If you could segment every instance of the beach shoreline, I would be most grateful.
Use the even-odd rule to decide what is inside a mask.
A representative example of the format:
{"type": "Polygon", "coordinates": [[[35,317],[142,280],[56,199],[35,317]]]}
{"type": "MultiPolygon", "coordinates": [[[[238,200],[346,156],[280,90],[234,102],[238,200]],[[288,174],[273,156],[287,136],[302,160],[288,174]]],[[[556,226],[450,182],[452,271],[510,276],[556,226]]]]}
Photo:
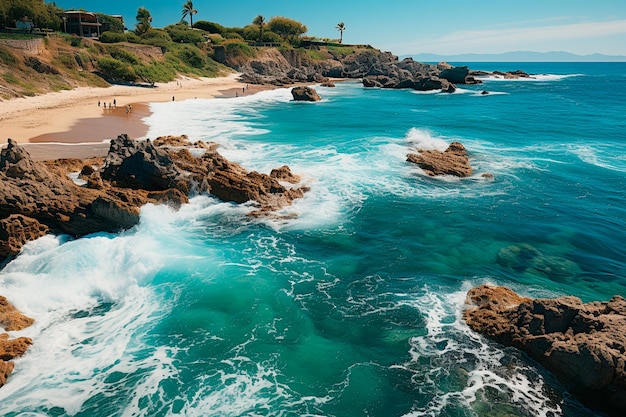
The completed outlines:
{"type": "Polygon", "coordinates": [[[150,114],[149,104],[156,102],[178,101],[199,98],[235,97],[251,94],[274,87],[258,85],[248,85],[237,80],[241,74],[235,73],[230,75],[214,78],[200,78],[180,77],[176,80],[168,83],[158,83],[153,87],[147,87],[115,85],[108,87],[81,87],[74,89],[31,97],[0,101],[0,130],[3,144],[10,138],[26,147],[35,159],[41,160],[76,157],[80,158],[106,155],[109,140],[123,133],[137,139],[146,137],[149,127],[142,120],[150,114]]]}

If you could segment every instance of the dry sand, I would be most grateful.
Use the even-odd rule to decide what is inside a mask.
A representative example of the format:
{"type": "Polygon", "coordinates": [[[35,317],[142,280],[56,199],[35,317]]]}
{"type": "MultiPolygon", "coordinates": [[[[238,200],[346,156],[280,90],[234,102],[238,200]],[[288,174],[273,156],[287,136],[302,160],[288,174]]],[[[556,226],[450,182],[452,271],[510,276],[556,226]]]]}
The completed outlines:
{"type": "Polygon", "coordinates": [[[31,97],[0,101],[0,139],[4,144],[8,137],[24,145],[34,158],[39,160],[72,157],[84,158],[105,155],[108,148],[108,140],[124,132],[133,138],[144,138],[149,127],[141,121],[150,113],[148,104],[152,102],[177,101],[198,98],[231,97],[254,93],[268,87],[250,85],[244,92],[246,85],[238,81],[239,74],[232,74],[224,77],[195,79],[184,77],[169,83],[157,83],[154,88],[148,87],[124,86],[116,85],[105,88],[85,87],[31,97]],[[126,114],[127,105],[132,105],[132,110],[126,114]],[[115,101],[114,109],[109,107],[115,101]]]}

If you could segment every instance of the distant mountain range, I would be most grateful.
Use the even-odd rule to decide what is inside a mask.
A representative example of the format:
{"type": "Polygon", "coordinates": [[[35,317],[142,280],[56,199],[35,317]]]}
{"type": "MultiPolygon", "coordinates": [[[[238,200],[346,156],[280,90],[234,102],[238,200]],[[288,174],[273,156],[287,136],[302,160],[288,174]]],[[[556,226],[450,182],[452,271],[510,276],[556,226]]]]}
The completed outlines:
{"type": "Polygon", "coordinates": [[[517,51],[498,54],[473,54],[443,55],[424,53],[403,56],[400,58],[410,57],[421,62],[439,62],[443,61],[458,62],[626,62],[626,56],[615,56],[599,54],[585,55],[578,55],[567,52],[558,51],[552,52],[541,52],[517,51]]]}

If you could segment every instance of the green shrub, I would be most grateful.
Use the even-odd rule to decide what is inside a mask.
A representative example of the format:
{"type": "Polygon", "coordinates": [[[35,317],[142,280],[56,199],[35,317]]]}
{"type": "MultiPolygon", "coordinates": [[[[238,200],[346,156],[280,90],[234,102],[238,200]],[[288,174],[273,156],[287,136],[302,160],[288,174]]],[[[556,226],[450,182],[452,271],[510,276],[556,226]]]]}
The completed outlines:
{"type": "Polygon", "coordinates": [[[172,40],[167,31],[160,29],[153,29],[141,36],[141,43],[156,46],[163,48],[167,48],[172,42],[172,40]]]}
{"type": "Polygon", "coordinates": [[[134,81],[137,79],[137,75],[133,67],[126,63],[110,57],[100,57],[97,62],[101,73],[104,77],[113,81],[134,81]]]}
{"type": "Polygon", "coordinates": [[[273,32],[269,31],[264,31],[263,38],[263,42],[281,43],[282,39],[279,35],[273,32]]]}
{"type": "Polygon", "coordinates": [[[133,32],[128,32],[124,34],[126,38],[126,41],[130,43],[140,43],[142,39],[133,32]]]}
{"type": "Polygon", "coordinates": [[[250,57],[254,57],[256,54],[254,48],[250,47],[247,43],[237,42],[230,42],[225,45],[226,51],[227,56],[236,57],[245,56],[250,57]]]}
{"type": "Polygon", "coordinates": [[[146,82],[150,83],[159,82],[166,82],[173,81],[177,75],[177,71],[171,66],[164,63],[158,62],[153,62],[149,65],[140,65],[134,67],[136,73],[139,79],[146,82]]]}
{"type": "Polygon", "coordinates": [[[183,24],[178,24],[176,25],[170,25],[165,28],[173,42],[180,43],[200,43],[205,41],[202,31],[192,29],[188,26],[183,24]]]}
{"type": "Polygon", "coordinates": [[[193,27],[199,29],[206,31],[212,34],[222,34],[226,32],[226,28],[220,24],[212,22],[206,21],[201,20],[194,23],[193,27]]]}
{"type": "Polygon", "coordinates": [[[126,41],[126,36],[124,33],[120,33],[107,31],[107,32],[102,33],[99,39],[103,43],[115,43],[122,42],[126,41]]]}
{"type": "Polygon", "coordinates": [[[198,48],[185,45],[177,51],[176,55],[180,59],[183,64],[189,65],[195,68],[201,68],[205,66],[206,60],[198,48]]]}
{"type": "Polygon", "coordinates": [[[134,54],[125,49],[117,47],[109,47],[109,53],[112,57],[116,59],[132,65],[140,64],[140,59],[134,54]]]}
{"type": "Polygon", "coordinates": [[[244,37],[238,33],[236,32],[225,32],[225,33],[221,35],[226,39],[232,39],[244,41],[244,37]]]}

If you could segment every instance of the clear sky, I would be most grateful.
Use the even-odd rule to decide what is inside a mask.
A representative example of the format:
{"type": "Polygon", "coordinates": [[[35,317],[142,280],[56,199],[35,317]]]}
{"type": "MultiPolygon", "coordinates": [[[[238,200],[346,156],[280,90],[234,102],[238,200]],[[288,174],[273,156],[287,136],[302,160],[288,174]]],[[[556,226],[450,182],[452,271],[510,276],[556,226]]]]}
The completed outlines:
{"type": "MultiPolygon", "coordinates": [[[[597,53],[626,56],[626,0],[528,0],[517,2],[501,0],[485,0],[474,2],[463,0],[363,0],[359,1],[325,0],[306,1],[294,0],[273,0],[269,1],[249,0],[194,0],[194,7],[199,11],[193,19],[217,22],[225,26],[244,26],[251,23],[255,16],[262,14],[267,20],[275,16],[285,16],[299,21],[308,27],[307,36],[338,38],[339,34],[335,27],[340,21],[345,23],[344,43],[368,43],[378,48],[399,55],[434,53],[445,55],[465,53],[500,53],[512,51],[532,51],[539,52],[564,51],[582,55],[597,53]]],[[[79,8],[91,11],[123,15],[128,29],[134,29],[137,7],[145,7],[152,13],[154,26],[161,27],[180,21],[183,0],[55,0],[58,6],[66,9],[79,8]]]]}

